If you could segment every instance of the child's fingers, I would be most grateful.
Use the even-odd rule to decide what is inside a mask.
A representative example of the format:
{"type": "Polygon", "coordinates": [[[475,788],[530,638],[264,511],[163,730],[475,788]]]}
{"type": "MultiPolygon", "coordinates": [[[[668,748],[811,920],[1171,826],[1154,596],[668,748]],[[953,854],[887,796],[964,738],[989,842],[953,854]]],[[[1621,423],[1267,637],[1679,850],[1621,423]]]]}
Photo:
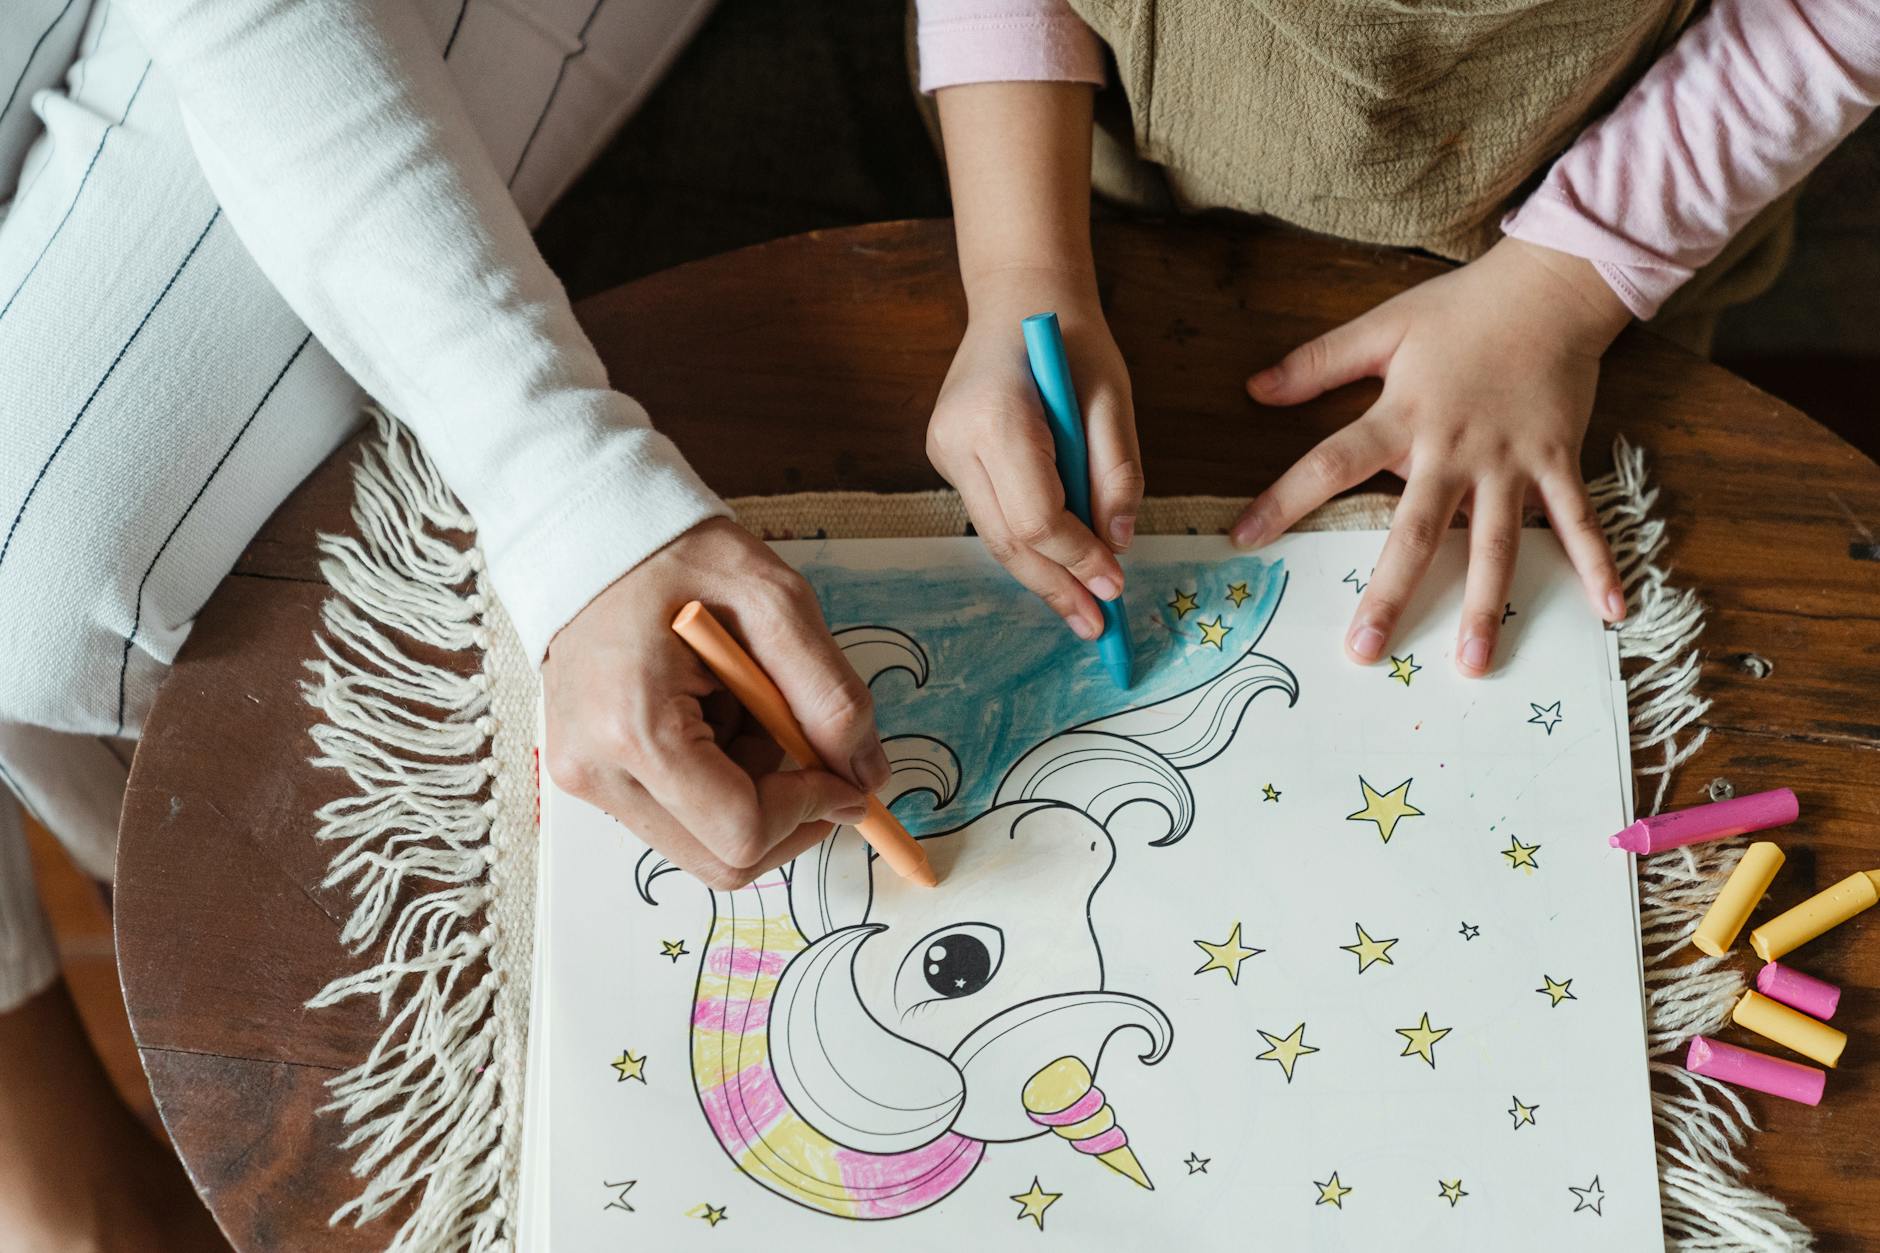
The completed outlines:
{"type": "Polygon", "coordinates": [[[1465,675],[1480,676],[1488,671],[1500,630],[1507,595],[1512,582],[1520,540],[1521,515],[1524,486],[1516,481],[1480,482],[1474,487],[1470,521],[1470,552],[1462,612],[1458,630],[1457,665],[1465,675]]]}
{"type": "Polygon", "coordinates": [[[1396,319],[1374,310],[1290,351],[1276,364],[1252,376],[1246,384],[1250,395],[1264,405],[1288,405],[1300,403],[1362,377],[1380,375],[1401,336],[1396,319]]]}
{"type": "Polygon", "coordinates": [[[1626,606],[1621,582],[1596,511],[1575,468],[1562,468],[1541,476],[1539,487],[1548,516],[1596,611],[1606,622],[1618,622],[1626,616],[1626,606]]]}
{"type": "Polygon", "coordinates": [[[1144,488],[1144,477],[1131,399],[1126,393],[1119,396],[1100,390],[1089,402],[1087,426],[1092,497],[1093,531],[1116,552],[1125,551],[1132,542],[1144,488]]]}
{"type": "Polygon", "coordinates": [[[1465,484],[1428,472],[1412,475],[1397,509],[1389,535],[1346,636],[1346,652],[1356,661],[1369,664],[1382,656],[1400,616],[1434,556],[1464,494],[1465,484]]]}
{"type": "Polygon", "coordinates": [[[1323,440],[1248,504],[1230,530],[1230,540],[1239,547],[1252,548],[1276,539],[1307,513],[1336,494],[1358,484],[1389,464],[1394,458],[1387,431],[1368,414],[1323,440]]]}
{"type": "Polygon", "coordinates": [[[1011,537],[992,486],[976,466],[969,473],[963,473],[954,481],[986,549],[1015,579],[1045,602],[1081,639],[1095,639],[1102,631],[1102,617],[1092,596],[1065,569],[1050,562],[1011,537]]]}
{"type": "Polygon", "coordinates": [[[1013,443],[989,456],[982,453],[979,463],[994,492],[1009,538],[1065,569],[1092,594],[1103,600],[1113,600],[1123,589],[1123,573],[1113,551],[1068,511],[1054,461],[1033,445],[1013,443]]]}

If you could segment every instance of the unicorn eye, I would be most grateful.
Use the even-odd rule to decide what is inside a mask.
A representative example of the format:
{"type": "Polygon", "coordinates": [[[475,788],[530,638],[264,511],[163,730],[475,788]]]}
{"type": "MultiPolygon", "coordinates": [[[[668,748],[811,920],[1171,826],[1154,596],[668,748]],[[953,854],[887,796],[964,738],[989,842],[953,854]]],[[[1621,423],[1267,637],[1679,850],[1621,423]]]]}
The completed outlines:
{"type": "Polygon", "coordinates": [[[979,923],[961,923],[932,932],[912,947],[903,961],[896,982],[897,1001],[905,1008],[939,998],[950,1000],[972,995],[987,986],[999,969],[1003,954],[1003,935],[997,926],[979,923]]]}

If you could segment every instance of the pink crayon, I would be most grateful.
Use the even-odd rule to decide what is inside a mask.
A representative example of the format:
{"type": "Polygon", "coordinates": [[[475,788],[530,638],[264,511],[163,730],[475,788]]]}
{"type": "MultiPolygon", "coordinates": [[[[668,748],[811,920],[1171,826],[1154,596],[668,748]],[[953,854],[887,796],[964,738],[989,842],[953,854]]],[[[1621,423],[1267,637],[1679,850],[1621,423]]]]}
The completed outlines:
{"type": "Polygon", "coordinates": [[[1767,996],[1822,1021],[1828,1021],[1836,1011],[1841,992],[1835,985],[1775,962],[1769,962],[1762,967],[1756,978],[1757,989],[1767,996]]]}
{"type": "Polygon", "coordinates": [[[1638,820],[1609,839],[1610,846],[1646,855],[1671,848],[1782,826],[1795,820],[1799,811],[1797,797],[1788,787],[1666,813],[1638,820]]]}
{"type": "Polygon", "coordinates": [[[1813,1106],[1819,1104],[1825,1088],[1825,1072],[1814,1067],[1773,1057],[1696,1035],[1690,1042],[1686,1060],[1687,1070],[1729,1083],[1813,1106]]]}

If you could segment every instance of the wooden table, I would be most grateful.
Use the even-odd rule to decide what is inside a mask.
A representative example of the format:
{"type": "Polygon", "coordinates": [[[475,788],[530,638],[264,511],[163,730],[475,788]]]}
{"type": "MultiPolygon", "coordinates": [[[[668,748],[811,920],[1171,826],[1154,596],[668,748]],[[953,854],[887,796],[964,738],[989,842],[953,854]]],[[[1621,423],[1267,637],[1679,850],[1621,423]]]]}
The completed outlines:
{"type": "MultiPolygon", "coordinates": [[[[354,1191],[333,1118],[317,1116],[327,1078],[362,1058],[379,1028],[367,1003],[312,1013],[301,1006],[318,987],[358,965],[333,942],[350,900],[320,885],[329,851],[315,845],[313,808],[344,790],[344,778],[307,766],[311,712],[296,692],[326,591],[316,567],[315,530],[348,530],[350,446],[309,479],[268,523],[205,609],[155,707],[132,774],[118,868],[117,943],[134,1033],[160,1109],[198,1187],[239,1249],[379,1248],[390,1228],[328,1231],[324,1219],[354,1191]]],[[[1804,804],[1773,899],[1782,907],[1880,859],[1880,468],[1798,412],[1721,370],[1634,330],[1611,353],[1586,454],[1588,474],[1608,468],[1611,439],[1621,430],[1649,451],[1678,581],[1699,588],[1710,606],[1703,688],[1714,699],[1708,744],[1677,778],[1673,803],[1697,803],[1717,777],[1744,791],[1790,784],[1804,804]]],[[[620,387],[644,401],[712,485],[727,495],[838,488],[901,491],[941,486],[923,455],[923,426],[964,322],[948,223],[921,221],[809,234],[682,267],[595,297],[580,312],[620,387]]],[[[1354,386],[1291,413],[1256,409],[1241,388],[1251,368],[1444,268],[1435,261],[1256,227],[1109,225],[1097,233],[1104,302],[1133,376],[1150,487],[1160,493],[1248,494],[1368,403],[1375,385],[1354,386]]],[[[1848,989],[1840,1019],[1854,1041],[1819,1110],[1751,1098],[1766,1130],[1749,1152],[1759,1179],[1822,1236],[1822,1249],[1880,1248],[1880,1064],[1880,910],[1809,948],[1808,968],[1848,989]]]]}

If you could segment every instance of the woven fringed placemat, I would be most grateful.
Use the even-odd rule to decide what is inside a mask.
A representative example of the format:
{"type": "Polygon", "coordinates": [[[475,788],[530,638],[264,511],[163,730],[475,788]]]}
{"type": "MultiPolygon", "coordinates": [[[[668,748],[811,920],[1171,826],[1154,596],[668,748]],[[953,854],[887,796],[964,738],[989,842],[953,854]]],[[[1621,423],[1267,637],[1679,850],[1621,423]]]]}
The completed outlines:
{"type": "MultiPolygon", "coordinates": [[[[379,413],[377,438],[366,446],[355,475],[357,537],[322,537],[323,571],[333,589],[305,695],[324,715],[313,731],[318,764],[347,771],[357,792],[319,810],[319,838],[335,847],[326,885],[348,884],[357,905],[339,940],[367,964],[311,1001],[315,1009],[354,996],[376,997],[386,1027],[368,1058],[334,1081],[331,1114],[342,1121],[362,1191],[332,1221],[369,1222],[406,1203],[407,1215],[385,1243],[393,1251],[513,1247],[534,927],[538,678],[485,578],[481,554],[449,539],[475,526],[405,430],[379,413]],[[413,657],[407,639],[463,657],[456,669],[413,657]]],[[[1719,958],[1689,959],[1688,939],[1746,841],[1692,846],[1639,863],[1649,1054],[1667,1249],[1803,1250],[1813,1239],[1779,1202],[1747,1185],[1739,1153],[1755,1123],[1729,1087],[1684,1071],[1672,1055],[1691,1035],[1721,1028],[1745,980],[1719,958]]],[[[1676,768],[1703,744],[1706,701],[1696,692],[1703,607],[1692,591],[1675,589],[1655,559],[1665,538],[1640,451],[1618,443],[1614,471],[1589,485],[1624,580],[1630,615],[1617,632],[1627,686],[1639,811],[1657,812],[1676,768]]],[[[843,491],[733,500],[740,523],[766,539],[955,536],[966,533],[966,512],[951,491],[884,495],[843,491]]],[[[1244,502],[1215,496],[1149,498],[1138,516],[1142,534],[1223,533],[1244,502]]],[[[1397,498],[1378,494],[1332,501],[1297,529],[1385,529],[1397,498]]]]}

